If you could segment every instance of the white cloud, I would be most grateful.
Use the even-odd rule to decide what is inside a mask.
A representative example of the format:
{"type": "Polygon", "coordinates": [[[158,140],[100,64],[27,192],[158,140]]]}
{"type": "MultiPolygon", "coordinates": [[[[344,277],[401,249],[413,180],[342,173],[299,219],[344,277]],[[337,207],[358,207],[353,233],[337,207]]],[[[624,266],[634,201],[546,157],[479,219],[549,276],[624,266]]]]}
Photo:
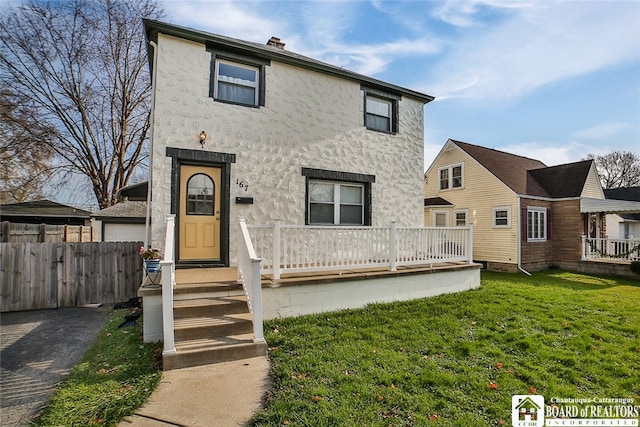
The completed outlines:
{"type": "Polygon", "coordinates": [[[615,122],[607,122],[609,123],[604,123],[582,130],[576,132],[572,134],[572,137],[578,139],[598,139],[609,138],[614,136],[623,130],[627,129],[631,126],[627,123],[615,122]]]}
{"type": "Polygon", "coordinates": [[[275,21],[265,18],[251,6],[252,2],[235,2],[228,0],[219,0],[214,2],[201,0],[165,0],[163,3],[166,16],[164,20],[172,23],[227,36],[260,43],[265,42],[272,36],[277,36],[282,29],[282,25],[278,25],[275,21]]]}
{"type": "MultiPolygon", "coordinates": [[[[432,91],[439,97],[512,98],[522,96],[542,86],[570,77],[581,75],[622,62],[640,59],[640,6],[634,2],[537,2],[511,11],[507,16],[495,21],[495,26],[469,30],[462,38],[452,45],[452,50],[439,69],[440,80],[432,91]],[[471,86],[460,87],[460,82],[476,82],[471,86]]],[[[473,16],[473,7],[469,6],[467,12],[469,23],[473,16]]]]}

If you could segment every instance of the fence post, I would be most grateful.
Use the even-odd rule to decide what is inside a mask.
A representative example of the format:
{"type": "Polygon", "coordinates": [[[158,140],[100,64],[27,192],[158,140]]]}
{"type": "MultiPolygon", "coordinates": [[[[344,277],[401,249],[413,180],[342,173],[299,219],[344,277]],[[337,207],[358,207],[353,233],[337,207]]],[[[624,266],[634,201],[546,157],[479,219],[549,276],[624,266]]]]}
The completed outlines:
{"type": "Polygon", "coordinates": [[[273,279],[276,280],[280,279],[280,248],[281,220],[277,219],[274,221],[273,240],[273,279]]]}
{"type": "Polygon", "coordinates": [[[469,224],[468,229],[468,239],[467,243],[468,247],[467,252],[468,250],[468,263],[473,263],[473,224],[469,224]]]}
{"type": "Polygon", "coordinates": [[[10,242],[10,222],[6,221],[1,222],[0,237],[0,242],[6,243],[10,242]]]}
{"type": "Polygon", "coordinates": [[[389,246],[390,250],[389,254],[390,264],[390,271],[396,271],[397,246],[397,235],[396,222],[392,221],[390,225],[389,242],[389,246]]]}

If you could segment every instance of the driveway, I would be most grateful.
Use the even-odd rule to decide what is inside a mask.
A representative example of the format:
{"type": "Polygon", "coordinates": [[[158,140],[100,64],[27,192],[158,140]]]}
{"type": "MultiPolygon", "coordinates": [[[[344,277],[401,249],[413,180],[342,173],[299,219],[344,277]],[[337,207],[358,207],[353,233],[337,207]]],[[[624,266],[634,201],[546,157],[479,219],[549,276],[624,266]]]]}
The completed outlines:
{"type": "Polygon", "coordinates": [[[0,426],[28,426],[32,418],[38,414],[53,394],[54,387],[64,379],[74,365],[78,363],[108,319],[113,308],[112,304],[96,308],[67,308],[4,313],[0,314],[0,426]]]}

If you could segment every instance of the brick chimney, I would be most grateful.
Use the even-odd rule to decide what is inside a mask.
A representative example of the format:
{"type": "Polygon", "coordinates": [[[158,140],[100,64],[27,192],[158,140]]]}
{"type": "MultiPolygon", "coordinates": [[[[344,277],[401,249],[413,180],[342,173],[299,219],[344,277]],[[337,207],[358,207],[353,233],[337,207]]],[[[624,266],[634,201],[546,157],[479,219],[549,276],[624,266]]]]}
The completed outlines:
{"type": "Polygon", "coordinates": [[[266,44],[270,46],[273,46],[277,48],[285,50],[284,49],[285,43],[280,40],[280,38],[273,36],[272,36],[266,44]]]}

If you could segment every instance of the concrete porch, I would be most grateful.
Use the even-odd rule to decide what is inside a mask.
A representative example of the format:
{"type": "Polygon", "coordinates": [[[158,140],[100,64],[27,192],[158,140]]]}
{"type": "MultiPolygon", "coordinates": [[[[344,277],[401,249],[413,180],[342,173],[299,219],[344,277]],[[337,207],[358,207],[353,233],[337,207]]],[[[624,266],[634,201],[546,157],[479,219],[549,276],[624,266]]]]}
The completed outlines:
{"type": "MultiPolygon", "coordinates": [[[[480,283],[480,265],[461,262],[447,262],[434,264],[400,267],[395,271],[390,271],[386,268],[375,268],[307,273],[284,274],[276,281],[269,275],[261,275],[263,313],[265,320],[346,309],[363,307],[368,304],[414,299],[477,288],[480,283]]],[[[176,269],[173,312],[174,316],[175,354],[166,354],[163,358],[165,370],[243,359],[266,354],[267,344],[253,341],[252,320],[241,283],[237,279],[237,268],[204,268],[200,269],[176,269]]],[[[137,294],[143,298],[144,322],[144,341],[162,341],[162,294],[159,277],[151,276],[140,288],[137,294]]]]}

